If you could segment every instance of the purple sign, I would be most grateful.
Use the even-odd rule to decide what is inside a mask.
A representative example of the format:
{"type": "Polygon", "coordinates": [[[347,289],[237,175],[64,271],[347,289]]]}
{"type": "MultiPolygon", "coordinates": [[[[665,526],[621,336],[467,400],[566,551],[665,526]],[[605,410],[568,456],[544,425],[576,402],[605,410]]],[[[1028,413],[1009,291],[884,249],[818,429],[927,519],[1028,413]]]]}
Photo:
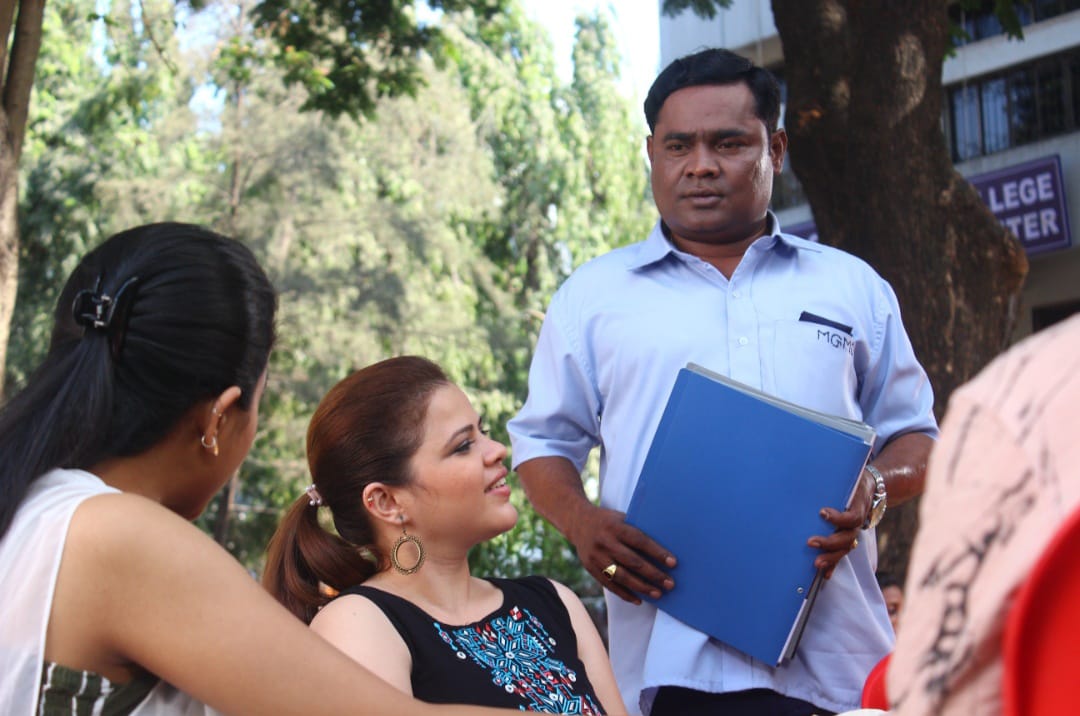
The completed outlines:
{"type": "MultiPolygon", "coordinates": [[[[1059,156],[1055,155],[967,178],[999,221],[1018,237],[1028,254],[1036,254],[1071,247],[1071,236],[1059,156]]],[[[784,231],[814,241],[818,241],[818,231],[813,220],[784,227],[784,231]]]]}
{"type": "Polygon", "coordinates": [[[1034,254],[1070,247],[1071,240],[1060,160],[1058,156],[1054,155],[968,178],[995,216],[1019,238],[1027,253],[1034,254]]]}

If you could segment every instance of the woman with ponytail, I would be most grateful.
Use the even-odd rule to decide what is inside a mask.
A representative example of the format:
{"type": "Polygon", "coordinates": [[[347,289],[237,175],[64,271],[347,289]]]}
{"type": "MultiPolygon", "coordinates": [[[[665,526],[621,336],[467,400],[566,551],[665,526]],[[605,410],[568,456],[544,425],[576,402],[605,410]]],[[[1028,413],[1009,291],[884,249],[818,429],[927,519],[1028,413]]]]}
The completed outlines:
{"type": "Polygon", "coordinates": [[[468,550],[514,527],[518,514],[509,499],[505,446],[489,437],[468,399],[435,364],[423,358],[408,356],[385,360],[355,372],[333,387],[318,406],[309,426],[306,449],[313,483],[286,514],[270,544],[263,585],[300,619],[348,655],[402,691],[427,702],[501,706],[537,712],[593,714],[625,713],[602,641],[580,600],[566,587],[545,578],[477,579],[469,573],[468,550]],[[337,534],[324,529],[318,517],[325,507],[337,534]]]}
{"type": "Polygon", "coordinates": [[[173,716],[205,713],[209,706],[228,714],[435,714],[434,708],[405,698],[308,631],[268,596],[228,554],[190,523],[242,462],[253,442],[274,332],[275,295],[266,276],[243,244],[184,223],[141,226],[111,237],[81,260],[61,293],[48,355],[25,387],[0,410],[0,709],[5,716],[96,714],[173,716]]]}

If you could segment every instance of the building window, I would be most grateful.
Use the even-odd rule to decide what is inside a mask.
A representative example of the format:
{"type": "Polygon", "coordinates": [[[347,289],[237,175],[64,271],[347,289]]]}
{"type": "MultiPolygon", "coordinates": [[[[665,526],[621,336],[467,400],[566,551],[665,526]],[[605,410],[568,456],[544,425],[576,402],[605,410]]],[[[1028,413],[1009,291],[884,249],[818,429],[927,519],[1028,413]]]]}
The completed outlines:
{"type": "Polygon", "coordinates": [[[1066,320],[1080,311],[1080,301],[1070,301],[1052,305],[1036,307],[1032,310],[1032,328],[1033,332],[1037,331],[1059,322],[1066,320]]]}
{"type": "Polygon", "coordinates": [[[954,161],[962,161],[977,156],[981,153],[982,141],[979,106],[978,102],[979,86],[962,86],[950,92],[950,103],[951,107],[953,148],[954,161]]]}
{"type": "Polygon", "coordinates": [[[1040,105],[1040,116],[1039,123],[1043,131],[1048,134],[1056,134],[1065,131],[1068,125],[1067,115],[1065,110],[1066,92],[1064,80],[1065,74],[1063,63],[1055,63],[1048,65],[1036,67],[1036,89],[1038,96],[1042,98],[1040,105]]]}
{"type": "Polygon", "coordinates": [[[1066,93],[1066,99],[1065,104],[1066,108],[1071,108],[1073,121],[1080,122],[1080,53],[1076,53],[1071,59],[1067,78],[1064,82],[1066,93]],[[1071,101],[1067,98],[1071,92],[1071,101]]]}
{"type": "Polygon", "coordinates": [[[1080,114],[1080,50],[1074,50],[1042,59],[992,75],[965,81],[947,88],[946,119],[953,161],[958,162],[993,153],[1078,129],[1080,114]]]}
{"type": "MultiPolygon", "coordinates": [[[[949,18],[960,31],[959,35],[954,35],[953,44],[958,47],[965,44],[1004,34],[1004,30],[994,10],[996,0],[983,0],[976,10],[964,10],[959,3],[952,3],[949,7],[949,18]]],[[[1080,9],[1080,0],[1027,0],[1015,3],[1015,11],[1022,27],[1080,9]]]]}

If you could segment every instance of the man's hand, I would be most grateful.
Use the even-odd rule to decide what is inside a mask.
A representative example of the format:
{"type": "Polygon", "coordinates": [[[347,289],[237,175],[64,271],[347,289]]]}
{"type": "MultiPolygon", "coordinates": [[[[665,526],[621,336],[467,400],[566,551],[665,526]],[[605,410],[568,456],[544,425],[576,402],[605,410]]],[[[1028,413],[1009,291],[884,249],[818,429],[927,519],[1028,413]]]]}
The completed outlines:
{"type": "Polygon", "coordinates": [[[602,585],[624,600],[636,604],[642,602],[637,594],[646,594],[653,598],[661,597],[662,590],[671,590],[675,582],[658,565],[668,568],[676,566],[676,558],[641,531],[625,522],[625,515],[617,511],[590,505],[579,513],[578,517],[567,531],[567,537],[574,546],[582,565],[602,585]]]}
{"type": "MultiPolygon", "coordinates": [[[[884,476],[889,508],[894,507],[921,493],[924,486],[927,460],[935,439],[925,433],[908,433],[891,439],[873,460],[873,464],[884,476]]],[[[832,507],[823,508],[820,515],[837,529],[832,535],[810,537],[808,545],[823,552],[815,560],[815,567],[825,570],[825,577],[829,579],[840,560],[856,547],[871,507],[876,486],[872,475],[863,469],[859,485],[848,509],[842,512],[832,507]]]]}
{"type": "Polygon", "coordinates": [[[554,525],[573,545],[583,566],[602,585],[624,600],[636,604],[641,602],[639,593],[658,599],[663,589],[670,590],[675,582],[662,569],[675,567],[676,558],[641,531],[625,523],[625,513],[599,507],[586,497],[579,473],[569,459],[551,456],[531,459],[519,465],[517,470],[530,500],[537,511],[554,525]]]}
{"type": "Polygon", "coordinates": [[[821,510],[821,516],[837,528],[832,535],[811,537],[808,541],[809,546],[820,549],[822,553],[815,560],[814,564],[816,568],[825,570],[824,575],[826,579],[830,578],[840,560],[858,546],[858,539],[870,510],[876,483],[870,473],[864,470],[861,476],[859,485],[848,509],[842,512],[830,507],[821,510]]]}

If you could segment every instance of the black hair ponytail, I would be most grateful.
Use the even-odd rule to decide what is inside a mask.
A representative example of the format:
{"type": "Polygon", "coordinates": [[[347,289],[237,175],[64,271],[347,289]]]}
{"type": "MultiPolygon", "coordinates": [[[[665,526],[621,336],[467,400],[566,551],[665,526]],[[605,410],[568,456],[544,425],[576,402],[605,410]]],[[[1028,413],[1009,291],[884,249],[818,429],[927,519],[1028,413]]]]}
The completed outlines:
{"type": "Polygon", "coordinates": [[[0,411],[0,538],[5,534],[28,488],[41,475],[57,467],[86,469],[107,458],[137,455],[162,440],[190,407],[237,384],[242,390],[240,406],[248,408],[274,340],[275,295],[267,277],[245,245],[197,226],[174,223],[145,225],[116,234],[85,256],[69,278],[58,300],[49,352],[23,388],[0,411]]]}

